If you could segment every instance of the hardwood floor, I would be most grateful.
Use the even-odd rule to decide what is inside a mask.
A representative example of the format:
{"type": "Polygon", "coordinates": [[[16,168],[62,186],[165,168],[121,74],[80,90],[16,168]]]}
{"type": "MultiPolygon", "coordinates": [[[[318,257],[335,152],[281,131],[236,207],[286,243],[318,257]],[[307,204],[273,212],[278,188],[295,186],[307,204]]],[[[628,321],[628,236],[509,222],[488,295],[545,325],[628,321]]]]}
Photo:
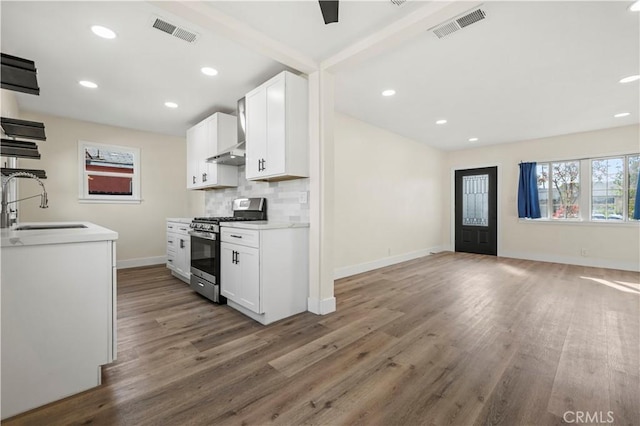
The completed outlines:
{"type": "Polygon", "coordinates": [[[616,425],[640,425],[639,339],[640,333],[640,274],[629,272],[456,253],[443,253],[336,281],[337,312],[322,317],[307,312],[265,327],[227,307],[215,305],[198,296],[161,266],[119,271],[118,362],[103,368],[103,386],[4,421],[5,425],[95,424],[100,425],[294,425],[305,424],[328,425],[547,425],[567,423],[607,423],[611,418],[616,425]]]}

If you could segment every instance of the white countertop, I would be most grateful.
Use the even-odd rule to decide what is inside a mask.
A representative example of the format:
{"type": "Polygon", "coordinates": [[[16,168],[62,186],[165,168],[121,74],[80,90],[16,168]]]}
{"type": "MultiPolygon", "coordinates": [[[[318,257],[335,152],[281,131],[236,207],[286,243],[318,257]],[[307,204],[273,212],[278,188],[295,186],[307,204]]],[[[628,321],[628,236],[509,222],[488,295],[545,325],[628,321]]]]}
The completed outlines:
{"type": "Polygon", "coordinates": [[[190,224],[193,220],[193,218],[166,218],[167,223],[168,222],[172,222],[185,223],[190,224]]]}
{"type": "Polygon", "coordinates": [[[282,222],[260,221],[248,221],[246,222],[221,222],[219,226],[223,227],[238,228],[242,229],[259,230],[279,229],[290,228],[308,228],[310,223],[290,223],[282,222]]]}
{"type": "Polygon", "coordinates": [[[26,230],[2,229],[0,233],[2,247],[73,243],[95,241],[118,240],[118,233],[111,230],[89,222],[73,221],[75,222],[37,222],[19,223],[18,226],[22,226],[29,225],[33,226],[44,225],[64,225],[81,224],[87,227],[85,228],[49,229],[26,230]]]}

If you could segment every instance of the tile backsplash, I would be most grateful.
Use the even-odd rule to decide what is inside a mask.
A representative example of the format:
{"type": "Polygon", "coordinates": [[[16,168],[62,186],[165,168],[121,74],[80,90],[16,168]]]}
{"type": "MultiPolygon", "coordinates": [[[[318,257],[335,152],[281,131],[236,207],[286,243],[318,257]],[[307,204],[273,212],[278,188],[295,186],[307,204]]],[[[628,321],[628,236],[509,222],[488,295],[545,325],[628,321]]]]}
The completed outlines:
{"type": "Polygon", "coordinates": [[[244,197],[263,197],[267,199],[267,215],[269,220],[276,222],[309,223],[309,203],[300,203],[300,194],[306,191],[307,199],[309,194],[309,179],[307,178],[275,182],[247,181],[245,177],[245,166],[238,166],[238,188],[232,188],[205,191],[205,216],[232,216],[231,204],[234,199],[244,197]]]}

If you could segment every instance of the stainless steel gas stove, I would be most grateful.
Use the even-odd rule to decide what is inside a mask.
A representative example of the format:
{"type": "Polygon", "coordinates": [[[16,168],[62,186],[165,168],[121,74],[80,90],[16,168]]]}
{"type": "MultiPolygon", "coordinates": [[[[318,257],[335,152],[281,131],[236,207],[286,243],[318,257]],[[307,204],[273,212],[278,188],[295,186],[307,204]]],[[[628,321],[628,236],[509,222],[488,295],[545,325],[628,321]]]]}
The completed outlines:
{"type": "Polygon", "coordinates": [[[194,218],[190,225],[191,245],[191,276],[190,285],[193,290],[216,303],[226,303],[226,299],[220,295],[221,288],[225,284],[220,282],[220,224],[224,222],[267,220],[266,203],[266,198],[242,198],[232,201],[233,217],[204,217],[194,218]]]}

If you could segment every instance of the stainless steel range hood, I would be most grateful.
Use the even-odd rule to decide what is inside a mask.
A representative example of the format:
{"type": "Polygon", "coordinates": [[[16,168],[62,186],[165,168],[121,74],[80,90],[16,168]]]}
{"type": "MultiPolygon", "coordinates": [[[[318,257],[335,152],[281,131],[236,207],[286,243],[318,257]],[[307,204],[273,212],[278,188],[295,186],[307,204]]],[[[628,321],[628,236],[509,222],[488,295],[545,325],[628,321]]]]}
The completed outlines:
{"type": "Polygon", "coordinates": [[[244,141],[231,147],[207,159],[207,162],[210,162],[219,164],[232,165],[237,166],[246,164],[245,157],[246,155],[244,147],[246,146],[244,141]]]}
{"type": "Polygon", "coordinates": [[[232,165],[237,166],[244,165],[246,161],[245,144],[246,116],[245,111],[245,97],[237,101],[237,124],[238,144],[226,149],[207,159],[207,162],[211,162],[219,164],[232,165]]]}

